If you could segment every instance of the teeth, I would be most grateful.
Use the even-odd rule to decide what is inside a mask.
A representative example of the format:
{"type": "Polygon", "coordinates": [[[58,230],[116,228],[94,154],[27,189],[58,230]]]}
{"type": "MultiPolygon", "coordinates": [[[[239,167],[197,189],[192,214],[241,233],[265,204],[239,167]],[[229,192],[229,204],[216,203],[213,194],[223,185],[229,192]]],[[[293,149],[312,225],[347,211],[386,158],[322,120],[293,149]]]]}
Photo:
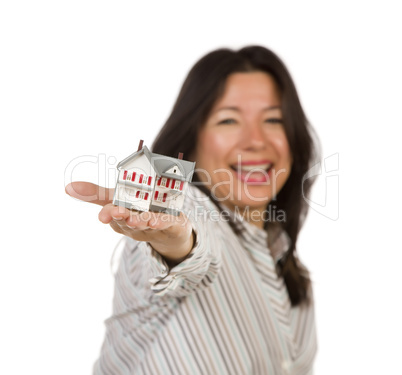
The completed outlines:
{"type": "MultiPolygon", "coordinates": [[[[254,171],[258,172],[259,171],[266,170],[270,168],[272,164],[268,163],[264,164],[256,165],[241,165],[240,168],[241,171],[249,172],[254,171]]],[[[237,167],[236,169],[238,169],[237,167]]]]}

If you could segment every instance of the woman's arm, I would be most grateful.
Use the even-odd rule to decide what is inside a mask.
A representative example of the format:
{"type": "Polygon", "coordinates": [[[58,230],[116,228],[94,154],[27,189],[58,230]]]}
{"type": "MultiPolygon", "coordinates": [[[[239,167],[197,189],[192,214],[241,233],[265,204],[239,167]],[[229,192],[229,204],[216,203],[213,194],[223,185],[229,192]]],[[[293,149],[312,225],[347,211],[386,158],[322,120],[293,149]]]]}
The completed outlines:
{"type": "Polygon", "coordinates": [[[73,182],[66,187],[66,193],[75,198],[100,205],[102,208],[99,214],[99,220],[105,224],[109,224],[117,232],[138,241],[148,242],[156,252],[157,252],[165,259],[169,266],[173,266],[183,261],[193,248],[195,239],[191,224],[184,214],[181,213],[178,217],[163,213],[147,212],[134,212],[119,206],[112,205],[113,190],[100,187],[94,184],[86,182],[73,182]]]}
{"type": "MultiPolygon", "coordinates": [[[[163,213],[143,212],[132,212],[122,207],[111,205],[114,189],[108,189],[86,182],[74,182],[66,187],[66,193],[75,198],[102,206],[99,216],[100,221],[110,225],[115,231],[128,237],[138,242],[138,249],[146,256],[143,261],[142,266],[147,268],[148,284],[156,298],[166,296],[180,298],[206,287],[212,283],[219,270],[221,263],[220,247],[217,243],[217,228],[205,218],[196,216],[204,209],[204,204],[195,206],[198,197],[194,196],[185,201],[184,212],[177,217],[163,213]]],[[[128,279],[133,281],[132,288],[138,287],[134,281],[139,279],[134,275],[128,275],[128,279]]],[[[198,189],[193,188],[193,195],[201,194],[198,189]]],[[[137,271],[139,267],[133,267],[129,273],[137,271]]],[[[138,260],[135,254],[133,254],[134,259],[138,260]]],[[[200,200],[205,199],[205,195],[200,200]]]]}

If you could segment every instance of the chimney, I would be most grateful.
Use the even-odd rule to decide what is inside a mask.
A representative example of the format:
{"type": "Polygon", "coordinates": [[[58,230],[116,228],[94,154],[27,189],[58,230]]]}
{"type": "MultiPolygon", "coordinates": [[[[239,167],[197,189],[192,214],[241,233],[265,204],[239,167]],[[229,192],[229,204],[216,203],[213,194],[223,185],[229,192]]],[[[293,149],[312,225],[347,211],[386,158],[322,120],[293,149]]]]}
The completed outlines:
{"type": "Polygon", "coordinates": [[[179,152],[178,157],[179,160],[182,160],[183,158],[183,153],[179,152]]]}
{"type": "Polygon", "coordinates": [[[142,140],[141,139],[138,147],[138,150],[136,151],[140,151],[143,147],[143,142],[145,141],[142,140]]]}

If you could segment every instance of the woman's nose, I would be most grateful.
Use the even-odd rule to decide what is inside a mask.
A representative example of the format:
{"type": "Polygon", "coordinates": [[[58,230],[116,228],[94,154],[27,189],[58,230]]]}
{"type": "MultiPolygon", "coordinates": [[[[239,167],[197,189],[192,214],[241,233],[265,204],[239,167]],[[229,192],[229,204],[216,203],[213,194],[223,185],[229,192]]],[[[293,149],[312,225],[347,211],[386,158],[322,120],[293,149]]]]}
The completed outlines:
{"type": "Polygon", "coordinates": [[[242,135],[243,141],[243,145],[244,149],[255,150],[260,150],[265,148],[266,146],[266,141],[263,129],[262,128],[259,124],[254,124],[252,125],[246,126],[244,130],[242,135]]]}

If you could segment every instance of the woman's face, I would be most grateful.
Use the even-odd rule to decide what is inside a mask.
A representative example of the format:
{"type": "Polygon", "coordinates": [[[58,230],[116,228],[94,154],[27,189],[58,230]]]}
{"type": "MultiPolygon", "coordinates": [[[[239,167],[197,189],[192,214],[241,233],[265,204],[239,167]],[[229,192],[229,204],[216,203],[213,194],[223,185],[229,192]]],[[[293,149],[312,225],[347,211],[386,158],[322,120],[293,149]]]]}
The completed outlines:
{"type": "Polygon", "coordinates": [[[200,131],[195,156],[197,173],[199,177],[218,200],[233,210],[237,207],[242,210],[249,206],[250,210],[263,212],[271,200],[281,189],[290,175],[292,163],[292,158],[282,122],[281,102],[279,92],[275,81],[271,76],[263,72],[252,72],[250,73],[235,73],[229,76],[226,83],[223,95],[215,104],[206,122],[200,131]]]}

